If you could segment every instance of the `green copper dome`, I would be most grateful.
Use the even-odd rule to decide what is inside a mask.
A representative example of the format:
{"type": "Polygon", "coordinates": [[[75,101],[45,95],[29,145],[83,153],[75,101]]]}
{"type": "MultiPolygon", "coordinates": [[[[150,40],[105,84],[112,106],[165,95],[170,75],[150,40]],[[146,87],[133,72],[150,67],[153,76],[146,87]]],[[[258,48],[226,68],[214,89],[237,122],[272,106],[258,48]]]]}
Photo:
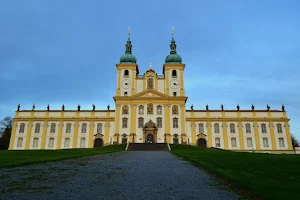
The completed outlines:
{"type": "Polygon", "coordinates": [[[137,60],[135,56],[133,55],[132,54],[132,47],[130,38],[128,38],[127,43],[125,46],[126,46],[126,51],[124,55],[122,57],[121,55],[120,62],[121,64],[136,63],[137,60]]]}
{"type": "Polygon", "coordinates": [[[182,59],[181,56],[178,55],[176,51],[176,44],[174,38],[172,38],[170,46],[170,55],[167,56],[165,60],[165,63],[168,64],[180,64],[182,63],[182,59]]]}

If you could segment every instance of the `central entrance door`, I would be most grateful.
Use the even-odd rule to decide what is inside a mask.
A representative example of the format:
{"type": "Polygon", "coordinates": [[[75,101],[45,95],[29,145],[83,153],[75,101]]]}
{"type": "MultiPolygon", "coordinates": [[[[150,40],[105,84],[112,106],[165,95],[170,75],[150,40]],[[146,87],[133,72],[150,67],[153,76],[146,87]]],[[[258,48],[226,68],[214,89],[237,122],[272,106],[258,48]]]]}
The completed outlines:
{"type": "Polygon", "coordinates": [[[148,134],[147,137],[147,143],[154,143],[154,138],[153,134],[148,134]]]}
{"type": "Polygon", "coordinates": [[[199,140],[198,138],[198,146],[205,147],[207,146],[207,143],[205,139],[204,138],[200,138],[199,140]]]}
{"type": "Polygon", "coordinates": [[[103,140],[99,138],[97,138],[96,140],[95,138],[94,144],[94,148],[102,147],[103,145],[103,140]]]}

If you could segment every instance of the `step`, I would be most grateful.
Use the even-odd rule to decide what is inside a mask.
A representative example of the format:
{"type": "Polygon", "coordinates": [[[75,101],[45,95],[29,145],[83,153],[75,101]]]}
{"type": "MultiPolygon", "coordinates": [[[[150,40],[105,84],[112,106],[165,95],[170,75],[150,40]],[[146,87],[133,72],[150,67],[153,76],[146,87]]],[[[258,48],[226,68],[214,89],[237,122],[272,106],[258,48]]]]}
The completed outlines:
{"type": "Polygon", "coordinates": [[[154,143],[150,144],[146,143],[129,143],[129,145],[127,151],[169,151],[167,143],[154,143]]]}

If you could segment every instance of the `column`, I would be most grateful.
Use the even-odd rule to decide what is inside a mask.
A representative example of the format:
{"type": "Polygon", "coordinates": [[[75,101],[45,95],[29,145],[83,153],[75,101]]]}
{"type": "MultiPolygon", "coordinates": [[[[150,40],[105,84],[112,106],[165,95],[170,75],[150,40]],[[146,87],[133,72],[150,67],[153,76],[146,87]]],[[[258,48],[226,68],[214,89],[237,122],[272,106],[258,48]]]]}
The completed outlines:
{"type": "Polygon", "coordinates": [[[185,111],[185,105],[180,105],[180,119],[181,129],[181,133],[183,141],[181,141],[181,143],[186,142],[186,126],[185,111]]]}
{"type": "Polygon", "coordinates": [[[135,83],[136,71],[134,70],[132,70],[132,77],[131,75],[132,79],[132,82],[131,80],[132,84],[132,88],[131,95],[134,95],[136,90],[135,89],[135,83]]]}
{"type": "MultiPolygon", "coordinates": [[[[137,134],[136,133],[136,123],[137,119],[136,114],[136,109],[137,105],[136,104],[132,104],[131,106],[130,115],[130,133],[129,142],[131,142],[132,144],[133,140],[133,135],[137,134]]],[[[136,138],[135,139],[136,141],[136,138]]]]}
{"type": "Polygon", "coordinates": [[[274,127],[273,122],[269,122],[270,131],[270,135],[272,144],[272,150],[277,150],[276,139],[274,131],[274,127]]]}
{"type": "Polygon", "coordinates": [[[116,96],[120,96],[120,91],[121,93],[120,88],[120,83],[121,75],[121,71],[122,70],[118,69],[118,73],[117,84],[117,89],[116,96]]]}
{"type": "Polygon", "coordinates": [[[92,119],[89,124],[89,139],[88,148],[93,148],[94,142],[94,134],[93,136],[94,130],[94,126],[95,128],[94,122],[92,119]]]}
{"type": "Polygon", "coordinates": [[[170,121],[171,123],[170,114],[170,104],[165,104],[164,107],[164,112],[165,116],[164,123],[165,130],[165,134],[167,134],[166,137],[167,143],[170,143],[171,142],[170,131],[170,125],[171,127],[170,121]]]}
{"type": "Polygon", "coordinates": [[[46,142],[47,130],[49,125],[48,124],[46,120],[45,120],[43,125],[42,138],[41,145],[40,149],[45,149],[46,142]]]}
{"type": "Polygon", "coordinates": [[[18,121],[13,121],[12,130],[11,138],[10,139],[9,150],[13,150],[14,148],[14,142],[16,138],[15,139],[16,135],[17,125],[18,127],[17,122],[18,121]]]}
{"type": "Polygon", "coordinates": [[[191,122],[191,126],[190,124],[191,129],[192,141],[192,145],[197,145],[196,130],[196,126],[195,122],[191,122]]]}
{"type": "Polygon", "coordinates": [[[208,140],[207,143],[207,147],[212,147],[212,133],[211,128],[212,126],[210,121],[208,121],[206,125],[207,129],[207,136],[208,140]]]}
{"type": "Polygon", "coordinates": [[[104,145],[109,145],[109,141],[110,143],[109,139],[110,127],[110,123],[108,120],[105,124],[105,132],[104,141],[104,145]]]}
{"type": "Polygon", "coordinates": [[[30,147],[29,148],[30,144],[32,129],[33,125],[32,120],[30,120],[27,125],[28,129],[27,131],[26,138],[25,148],[23,149],[28,150],[30,147]]]}
{"type": "Polygon", "coordinates": [[[165,89],[165,94],[168,95],[169,95],[169,70],[165,70],[165,82],[164,80],[165,85],[164,83],[165,89]]]}
{"type": "Polygon", "coordinates": [[[222,124],[222,129],[224,141],[224,149],[228,149],[228,138],[227,127],[228,127],[227,123],[223,121],[222,124]]]}
{"type": "Polygon", "coordinates": [[[116,104],[116,108],[115,121],[115,131],[114,138],[113,142],[116,142],[117,138],[116,134],[119,135],[120,127],[120,120],[121,116],[120,112],[121,106],[122,105],[116,104]]]}
{"type": "Polygon", "coordinates": [[[60,121],[58,127],[59,127],[58,130],[57,145],[56,149],[61,149],[61,147],[62,133],[64,124],[63,121],[60,121]]]}
{"type": "Polygon", "coordinates": [[[244,150],[245,149],[244,146],[244,142],[243,131],[243,127],[242,122],[238,122],[238,130],[239,134],[240,146],[240,150],[244,150]]]}
{"type": "Polygon", "coordinates": [[[255,120],[254,123],[254,130],[255,140],[256,146],[256,150],[261,150],[260,139],[259,133],[258,130],[258,124],[255,120]]]}
{"type": "Polygon", "coordinates": [[[180,96],[185,96],[184,83],[184,70],[182,69],[180,69],[180,86],[181,84],[180,92],[180,96]]]}
{"type": "Polygon", "coordinates": [[[291,136],[290,131],[290,126],[288,122],[284,122],[284,124],[286,135],[288,147],[288,150],[295,150],[293,148],[291,136]]]}
{"type": "Polygon", "coordinates": [[[81,146],[78,146],[78,132],[79,122],[77,121],[76,120],[73,126],[74,126],[73,144],[72,147],[74,148],[78,148],[81,146]]]}

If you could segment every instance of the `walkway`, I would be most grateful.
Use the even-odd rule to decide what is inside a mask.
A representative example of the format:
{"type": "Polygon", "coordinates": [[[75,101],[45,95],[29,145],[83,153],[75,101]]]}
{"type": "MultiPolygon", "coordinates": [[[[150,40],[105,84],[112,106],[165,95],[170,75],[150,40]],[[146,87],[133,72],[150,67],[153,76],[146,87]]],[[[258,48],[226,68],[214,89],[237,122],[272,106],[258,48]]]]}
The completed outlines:
{"type": "Polygon", "coordinates": [[[187,200],[206,199],[213,200],[238,199],[238,195],[229,190],[218,181],[206,173],[190,164],[190,163],[179,158],[169,152],[124,152],[107,154],[59,161],[0,170],[0,199],[16,199],[20,200],[24,199],[39,200],[47,199],[51,200],[70,199],[116,199],[125,200],[144,199],[142,200],[153,199],[157,200],[164,199],[183,199],[187,200]]]}

